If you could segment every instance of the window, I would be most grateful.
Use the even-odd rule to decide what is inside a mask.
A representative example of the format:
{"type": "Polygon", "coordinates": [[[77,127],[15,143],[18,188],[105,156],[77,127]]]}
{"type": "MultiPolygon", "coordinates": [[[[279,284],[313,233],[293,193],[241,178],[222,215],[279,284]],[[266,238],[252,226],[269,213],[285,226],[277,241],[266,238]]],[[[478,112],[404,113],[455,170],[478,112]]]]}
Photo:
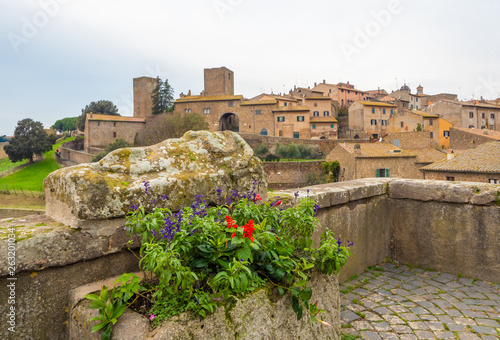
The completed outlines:
{"type": "Polygon", "coordinates": [[[381,124],[382,126],[386,126],[387,124],[387,120],[381,120],[381,124]]]}
{"type": "Polygon", "coordinates": [[[449,136],[449,131],[444,131],[443,134],[445,138],[448,138],[449,136]]]}
{"type": "Polygon", "coordinates": [[[278,122],[284,122],[285,121],[285,117],[283,116],[278,116],[277,119],[278,122]]]}
{"type": "Polygon", "coordinates": [[[304,116],[297,116],[297,121],[299,122],[303,122],[304,120],[304,116]]]}
{"type": "Polygon", "coordinates": [[[314,107],[317,107],[317,103],[314,103],[314,107]]]}
{"type": "Polygon", "coordinates": [[[474,117],[474,113],[473,112],[469,112],[469,118],[473,118],[474,117]]]}
{"type": "Polygon", "coordinates": [[[348,90],[347,93],[350,94],[350,90],[348,90]]]}
{"type": "Polygon", "coordinates": [[[278,134],[280,138],[281,136],[282,138],[283,134],[282,129],[281,131],[280,129],[278,134]]]}
{"type": "Polygon", "coordinates": [[[416,102],[418,102],[418,98],[419,97],[415,98],[416,102]]]}
{"type": "Polygon", "coordinates": [[[267,129],[263,128],[260,133],[262,135],[268,135],[268,133],[267,129]]]}
{"type": "Polygon", "coordinates": [[[285,101],[284,106],[287,106],[287,102],[286,103],[285,101]]]}
{"type": "Polygon", "coordinates": [[[113,126],[116,127],[116,122],[113,122],[113,126]]]}
{"type": "Polygon", "coordinates": [[[100,121],[98,121],[98,126],[100,126],[100,121]]]}
{"type": "Polygon", "coordinates": [[[375,108],[372,108],[372,113],[375,113],[375,108]]]}
{"type": "Polygon", "coordinates": [[[334,129],[334,124],[332,124],[330,125],[331,129],[334,129]]]}
{"type": "Polygon", "coordinates": [[[329,89],[329,93],[333,92],[331,91],[333,90],[329,89]]]}
{"type": "Polygon", "coordinates": [[[233,102],[231,101],[228,102],[228,107],[233,107],[233,102]]]}
{"type": "Polygon", "coordinates": [[[116,132],[113,132],[113,138],[116,138],[117,135],[116,132]]]}
{"type": "Polygon", "coordinates": [[[396,139],[393,140],[393,145],[397,147],[400,147],[400,140],[396,139]]]}
{"type": "Polygon", "coordinates": [[[429,119],[429,126],[433,126],[433,119],[429,119]]]}
{"type": "Polygon", "coordinates": [[[228,73],[228,79],[231,79],[231,75],[232,74],[228,73]]]}
{"type": "Polygon", "coordinates": [[[403,102],[403,108],[408,107],[408,103],[403,102]]]}
{"type": "Polygon", "coordinates": [[[492,184],[500,184],[500,183],[499,179],[489,179],[489,183],[492,184]]]}
{"type": "Polygon", "coordinates": [[[446,176],[446,180],[449,181],[455,181],[455,177],[451,176],[446,176]]]}
{"type": "Polygon", "coordinates": [[[393,113],[393,109],[390,110],[391,116],[393,113]]]}
{"type": "Polygon", "coordinates": [[[341,90],[342,94],[344,91],[342,88],[341,90]]]}
{"type": "Polygon", "coordinates": [[[316,129],[316,124],[312,124],[312,129],[316,129]]]}
{"type": "Polygon", "coordinates": [[[257,115],[261,115],[262,113],[262,111],[260,110],[256,110],[255,113],[257,115]]]}
{"type": "Polygon", "coordinates": [[[293,134],[293,138],[300,138],[299,132],[294,132],[293,134]]]}
{"type": "Polygon", "coordinates": [[[185,113],[190,113],[193,111],[189,108],[187,108],[186,110],[185,108],[185,113]]]}
{"type": "Polygon", "coordinates": [[[313,114],[314,118],[315,117],[319,116],[319,111],[314,111],[313,114]]]}
{"type": "Polygon", "coordinates": [[[413,108],[413,103],[411,106],[412,111],[414,107],[413,108]]]}
{"type": "Polygon", "coordinates": [[[485,113],[484,112],[481,114],[481,118],[484,119],[485,117],[485,113]]]}
{"type": "Polygon", "coordinates": [[[386,114],[386,110],[387,109],[383,108],[383,114],[386,114]]]}
{"type": "Polygon", "coordinates": [[[417,104],[416,109],[417,111],[419,108],[417,104]]]}
{"type": "Polygon", "coordinates": [[[329,116],[329,111],[324,111],[324,116],[329,116]]]}
{"type": "Polygon", "coordinates": [[[210,114],[210,108],[204,108],[203,111],[204,114],[210,114]]]}
{"type": "Polygon", "coordinates": [[[490,116],[491,119],[495,119],[495,117],[494,113],[491,113],[490,116]]]}
{"type": "Polygon", "coordinates": [[[404,128],[404,123],[405,122],[401,121],[400,126],[402,128],[404,128]]]}
{"type": "Polygon", "coordinates": [[[381,168],[376,170],[376,177],[389,177],[389,169],[381,168]]]}
{"type": "Polygon", "coordinates": [[[372,119],[371,121],[371,125],[377,125],[377,120],[376,119],[372,119]]]}
{"type": "Polygon", "coordinates": [[[433,138],[433,132],[430,132],[430,138],[433,138]]]}

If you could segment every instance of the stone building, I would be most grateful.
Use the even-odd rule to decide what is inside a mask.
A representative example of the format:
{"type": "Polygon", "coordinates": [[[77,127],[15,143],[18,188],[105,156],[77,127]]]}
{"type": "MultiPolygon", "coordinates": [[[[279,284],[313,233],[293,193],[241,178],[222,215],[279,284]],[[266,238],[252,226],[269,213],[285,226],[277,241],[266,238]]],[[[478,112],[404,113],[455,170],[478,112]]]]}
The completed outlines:
{"type": "Polygon", "coordinates": [[[457,100],[457,95],[455,94],[442,93],[434,95],[423,94],[423,88],[420,84],[417,88],[417,94],[412,94],[409,86],[405,84],[397,91],[392,91],[391,96],[395,98],[399,109],[422,110],[432,103],[439,100],[457,100]]]}
{"type": "Polygon", "coordinates": [[[493,141],[500,141],[500,132],[486,129],[482,130],[454,127],[450,129],[450,148],[458,150],[465,150],[472,149],[482,144],[493,141]]]}
{"type": "Polygon", "coordinates": [[[500,106],[495,105],[484,101],[469,101],[463,102],[447,100],[440,100],[429,105],[425,110],[425,112],[437,115],[447,120],[455,127],[482,129],[486,129],[500,131],[500,106]]]}
{"type": "Polygon", "coordinates": [[[424,179],[455,181],[483,182],[495,184],[500,184],[500,141],[495,141],[479,145],[474,149],[467,150],[453,157],[453,153],[449,159],[437,162],[422,168],[421,170],[424,174],[424,179]]]}
{"type": "Polygon", "coordinates": [[[328,84],[324,79],[323,82],[318,84],[316,82],[314,85],[313,91],[322,92],[323,96],[327,96],[331,98],[338,103],[340,108],[348,108],[353,103],[357,101],[366,100],[366,92],[356,89],[354,85],[348,83],[328,84]]]}
{"type": "Polygon", "coordinates": [[[152,92],[158,84],[158,79],[150,77],[141,77],[133,79],[133,89],[134,107],[134,111],[133,115],[137,118],[145,118],[152,115],[152,92]]]}
{"type": "Polygon", "coordinates": [[[395,105],[383,102],[367,101],[357,101],[350,106],[348,111],[349,119],[349,129],[352,131],[361,131],[367,134],[376,140],[387,133],[387,123],[390,117],[397,112],[395,105]]]}
{"type": "Polygon", "coordinates": [[[339,143],[334,148],[326,157],[326,161],[339,161],[341,170],[339,177],[341,181],[374,177],[395,177],[421,179],[423,176],[419,170],[417,156],[414,154],[390,144],[382,143],[362,143],[358,144],[352,143],[339,143]]]}
{"type": "Polygon", "coordinates": [[[432,147],[449,148],[450,142],[450,128],[452,124],[444,119],[436,115],[416,110],[408,110],[404,109],[404,110],[399,111],[388,120],[387,125],[387,132],[390,133],[409,132],[414,131],[427,131],[429,137],[433,142],[432,147]]]}

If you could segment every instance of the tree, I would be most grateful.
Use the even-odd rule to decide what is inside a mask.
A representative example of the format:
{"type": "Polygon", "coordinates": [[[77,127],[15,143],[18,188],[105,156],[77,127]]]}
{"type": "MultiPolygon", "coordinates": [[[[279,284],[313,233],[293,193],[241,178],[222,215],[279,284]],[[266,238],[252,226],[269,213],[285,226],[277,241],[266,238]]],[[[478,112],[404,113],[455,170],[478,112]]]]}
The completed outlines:
{"type": "Polygon", "coordinates": [[[53,144],[48,135],[44,130],[41,122],[37,122],[28,118],[23,120],[19,121],[14,133],[14,137],[10,140],[9,144],[4,147],[4,150],[12,162],[17,162],[27,158],[32,163],[34,155],[42,155],[43,153],[51,150],[53,144]]]}
{"type": "Polygon", "coordinates": [[[4,136],[0,136],[0,142],[7,142],[8,141],[8,137],[7,139],[6,135],[2,135],[4,136]]]}
{"type": "Polygon", "coordinates": [[[103,158],[109,153],[114,150],[131,146],[128,142],[123,139],[119,138],[114,141],[115,142],[109,143],[107,144],[104,151],[97,154],[92,158],[92,162],[97,162],[101,160],[103,158]]]}
{"type": "Polygon", "coordinates": [[[170,138],[180,138],[185,132],[190,131],[208,130],[209,126],[204,117],[196,112],[182,114],[176,113],[168,114],[156,117],[156,120],[147,124],[144,130],[137,135],[135,143],[136,146],[146,146],[156,144],[170,138]]]}
{"type": "Polygon", "coordinates": [[[56,130],[60,133],[64,131],[71,131],[76,130],[76,126],[78,118],[80,117],[67,117],[56,121],[52,127],[52,128],[56,130]]]}
{"type": "Polygon", "coordinates": [[[164,81],[159,77],[157,77],[158,84],[152,92],[151,99],[152,97],[152,114],[157,115],[167,111],[170,112],[172,111],[174,107],[173,102],[174,98],[173,93],[173,89],[168,82],[168,78],[164,81]]]}
{"type": "Polygon", "coordinates": [[[85,127],[86,114],[89,113],[108,115],[121,115],[118,113],[118,109],[114,103],[108,100],[100,100],[94,103],[94,101],[87,105],[82,110],[82,114],[78,118],[76,125],[80,131],[84,131],[85,127]]]}

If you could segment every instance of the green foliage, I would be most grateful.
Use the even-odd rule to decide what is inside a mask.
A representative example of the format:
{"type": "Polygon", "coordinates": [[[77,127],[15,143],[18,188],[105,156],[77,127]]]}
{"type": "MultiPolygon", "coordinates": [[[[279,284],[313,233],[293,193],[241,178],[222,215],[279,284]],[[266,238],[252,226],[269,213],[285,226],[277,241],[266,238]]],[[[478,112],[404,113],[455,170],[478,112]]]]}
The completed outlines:
{"type": "Polygon", "coordinates": [[[87,105],[85,107],[82,111],[81,115],[77,118],[76,127],[81,131],[85,131],[85,126],[86,114],[89,113],[108,115],[120,115],[116,106],[112,101],[106,100],[100,100],[96,102],[94,101],[87,105]]]}
{"type": "Polygon", "coordinates": [[[255,148],[254,152],[257,156],[261,156],[265,155],[269,153],[268,147],[265,144],[261,143],[255,148]]]}
{"type": "Polygon", "coordinates": [[[2,135],[4,136],[0,136],[0,142],[8,142],[9,139],[5,136],[7,135],[2,135]]]}
{"type": "Polygon", "coordinates": [[[129,147],[131,146],[128,142],[123,139],[119,138],[114,141],[115,142],[109,143],[107,144],[104,151],[97,154],[92,158],[92,162],[97,162],[99,161],[112,151],[122,148],[129,147]]]}
{"type": "Polygon", "coordinates": [[[416,129],[416,131],[423,131],[422,125],[419,123],[418,122],[416,129]]]}
{"type": "Polygon", "coordinates": [[[64,131],[71,131],[76,130],[76,127],[77,121],[79,117],[67,117],[56,121],[51,127],[56,130],[60,133],[64,131]]]}
{"type": "Polygon", "coordinates": [[[316,172],[311,172],[307,174],[306,181],[306,185],[309,186],[315,185],[322,184],[326,183],[325,176],[316,172]]]}
{"type": "Polygon", "coordinates": [[[208,124],[203,116],[197,113],[169,113],[157,118],[154,124],[147,124],[144,130],[139,133],[136,139],[137,146],[144,146],[156,144],[170,138],[180,138],[185,132],[190,131],[208,130],[209,128],[208,124]]]}
{"type": "Polygon", "coordinates": [[[111,337],[111,327],[116,323],[118,318],[123,314],[128,306],[128,302],[134,295],[138,294],[144,289],[140,284],[140,279],[134,274],[126,273],[116,280],[114,284],[120,283],[120,286],[118,286],[109,291],[107,286],[103,286],[99,295],[93,294],[89,294],[84,297],[92,301],[89,308],[99,310],[99,316],[91,319],[90,321],[101,321],[92,328],[92,332],[96,332],[102,329],[103,331],[101,338],[104,340],[109,340],[111,337]]]}
{"type": "Polygon", "coordinates": [[[27,159],[32,163],[34,155],[40,156],[44,153],[52,149],[52,146],[55,141],[47,135],[43,128],[42,123],[34,121],[30,118],[19,121],[14,133],[14,136],[7,145],[4,146],[4,150],[13,163],[26,159],[27,159]]]}
{"type": "Polygon", "coordinates": [[[283,158],[290,159],[288,160],[297,159],[319,159],[323,157],[322,153],[313,152],[311,148],[303,144],[298,144],[292,143],[285,146],[277,142],[276,147],[276,151],[275,153],[283,158]]]}
{"type": "Polygon", "coordinates": [[[323,170],[325,175],[329,176],[329,181],[327,182],[338,182],[338,178],[340,171],[340,165],[338,161],[334,161],[332,162],[326,162],[322,163],[323,170]]]}
{"type": "Polygon", "coordinates": [[[174,99],[173,95],[174,91],[168,82],[168,78],[164,81],[159,77],[157,77],[157,85],[153,91],[151,96],[152,100],[152,114],[157,115],[168,111],[169,112],[173,111],[174,105],[173,103],[174,99]]]}

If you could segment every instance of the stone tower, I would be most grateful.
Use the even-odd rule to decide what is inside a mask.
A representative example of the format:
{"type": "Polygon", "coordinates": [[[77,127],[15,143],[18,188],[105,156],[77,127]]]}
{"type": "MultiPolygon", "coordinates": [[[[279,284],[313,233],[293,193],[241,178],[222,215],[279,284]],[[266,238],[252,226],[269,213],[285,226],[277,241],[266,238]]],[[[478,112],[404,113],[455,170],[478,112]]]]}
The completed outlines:
{"type": "Polygon", "coordinates": [[[152,92],[158,84],[157,78],[148,77],[144,77],[134,78],[133,83],[134,117],[139,118],[144,118],[152,115],[152,97],[151,99],[152,92]]]}
{"type": "Polygon", "coordinates": [[[417,88],[417,94],[423,94],[423,88],[420,84],[417,88]]]}
{"type": "Polygon", "coordinates": [[[228,95],[234,95],[234,73],[230,70],[225,67],[219,67],[221,68],[204,69],[204,92],[205,96],[228,95]]]}

